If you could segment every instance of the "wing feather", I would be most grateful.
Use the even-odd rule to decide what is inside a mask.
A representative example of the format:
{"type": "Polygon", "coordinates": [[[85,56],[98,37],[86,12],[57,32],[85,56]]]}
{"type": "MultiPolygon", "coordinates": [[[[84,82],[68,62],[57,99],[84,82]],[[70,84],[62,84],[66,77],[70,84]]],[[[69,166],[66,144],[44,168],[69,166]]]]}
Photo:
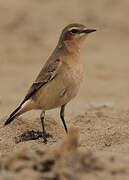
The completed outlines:
{"type": "Polygon", "coordinates": [[[35,81],[30,88],[22,103],[21,104],[21,105],[29,99],[42,87],[46,84],[53,80],[57,74],[58,70],[60,66],[61,62],[59,58],[58,58],[56,59],[54,60],[56,61],[52,61],[49,63],[47,62],[39,74],[35,81]]]}

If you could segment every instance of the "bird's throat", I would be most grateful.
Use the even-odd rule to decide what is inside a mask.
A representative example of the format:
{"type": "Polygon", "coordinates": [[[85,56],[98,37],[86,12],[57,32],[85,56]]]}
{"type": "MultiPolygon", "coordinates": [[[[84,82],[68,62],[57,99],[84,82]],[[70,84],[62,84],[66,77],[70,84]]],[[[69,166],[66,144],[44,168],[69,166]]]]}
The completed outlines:
{"type": "Polygon", "coordinates": [[[76,54],[80,54],[80,48],[81,44],[73,40],[68,40],[64,41],[64,43],[65,47],[69,53],[76,54]]]}

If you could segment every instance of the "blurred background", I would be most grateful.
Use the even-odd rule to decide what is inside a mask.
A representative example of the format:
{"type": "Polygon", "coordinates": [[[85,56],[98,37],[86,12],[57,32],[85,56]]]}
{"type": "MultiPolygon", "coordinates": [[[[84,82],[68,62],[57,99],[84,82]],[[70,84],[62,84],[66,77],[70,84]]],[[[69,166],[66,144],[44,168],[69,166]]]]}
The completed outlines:
{"type": "Polygon", "coordinates": [[[129,52],[128,47],[129,49],[129,26],[128,19],[129,13],[128,9],[129,5],[129,0],[102,0],[98,1],[90,0],[71,0],[67,2],[62,0],[47,1],[43,0],[24,0],[20,1],[14,0],[0,0],[0,78],[1,85],[0,90],[0,107],[2,115],[7,115],[20,103],[28,89],[39,72],[56,45],[61,32],[64,27],[65,26],[71,23],[81,23],[91,28],[96,28],[97,32],[89,36],[85,42],[82,49],[82,60],[84,64],[85,77],[78,97],[70,103],[72,108],[66,108],[70,118],[74,112],[76,114],[85,111],[90,104],[103,103],[108,103],[116,106],[128,108],[129,102],[128,98],[129,94],[129,60],[128,56],[129,52]]]}

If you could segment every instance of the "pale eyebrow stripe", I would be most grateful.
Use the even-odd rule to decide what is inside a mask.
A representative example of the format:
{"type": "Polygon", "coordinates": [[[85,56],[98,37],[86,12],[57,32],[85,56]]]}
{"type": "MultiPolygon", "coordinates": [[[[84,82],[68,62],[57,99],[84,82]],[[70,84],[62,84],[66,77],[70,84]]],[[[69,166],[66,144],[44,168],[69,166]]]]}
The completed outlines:
{"type": "Polygon", "coordinates": [[[72,27],[67,30],[70,31],[74,29],[79,30],[79,28],[77,27],[72,27]]]}

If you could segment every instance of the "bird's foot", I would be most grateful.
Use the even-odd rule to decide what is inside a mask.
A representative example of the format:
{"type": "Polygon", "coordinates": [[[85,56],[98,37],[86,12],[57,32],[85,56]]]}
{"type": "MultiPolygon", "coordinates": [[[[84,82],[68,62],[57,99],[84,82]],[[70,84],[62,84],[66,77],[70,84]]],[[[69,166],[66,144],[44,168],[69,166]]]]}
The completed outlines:
{"type": "Polygon", "coordinates": [[[52,135],[48,133],[43,133],[43,143],[47,144],[47,140],[48,142],[47,138],[52,138],[52,135]]]}

